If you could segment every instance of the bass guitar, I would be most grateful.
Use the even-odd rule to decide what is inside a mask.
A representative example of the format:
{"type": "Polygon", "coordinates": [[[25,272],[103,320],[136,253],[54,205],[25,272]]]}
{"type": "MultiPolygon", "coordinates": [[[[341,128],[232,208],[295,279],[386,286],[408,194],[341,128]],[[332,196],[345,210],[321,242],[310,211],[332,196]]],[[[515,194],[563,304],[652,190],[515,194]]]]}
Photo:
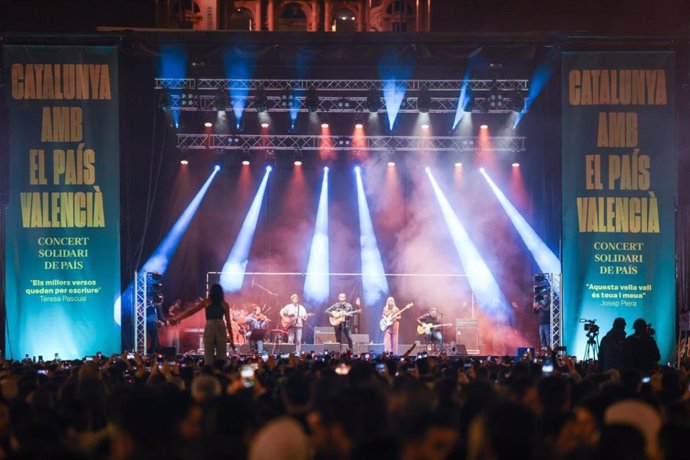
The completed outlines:
{"type": "Polygon", "coordinates": [[[435,325],[431,323],[423,323],[422,325],[418,325],[417,328],[417,334],[419,335],[426,334],[430,334],[432,330],[433,330],[440,327],[448,326],[452,326],[452,323],[435,324],[435,325]]]}
{"type": "Polygon", "coordinates": [[[399,319],[399,316],[405,311],[413,306],[413,303],[408,303],[404,308],[400,310],[396,313],[390,313],[382,317],[379,323],[380,329],[382,331],[384,331],[393,324],[396,319],[399,319]]]}
{"type": "Polygon", "coordinates": [[[350,311],[340,310],[334,310],[329,313],[329,321],[332,326],[337,326],[344,322],[348,318],[357,313],[363,311],[360,309],[350,311]]]}

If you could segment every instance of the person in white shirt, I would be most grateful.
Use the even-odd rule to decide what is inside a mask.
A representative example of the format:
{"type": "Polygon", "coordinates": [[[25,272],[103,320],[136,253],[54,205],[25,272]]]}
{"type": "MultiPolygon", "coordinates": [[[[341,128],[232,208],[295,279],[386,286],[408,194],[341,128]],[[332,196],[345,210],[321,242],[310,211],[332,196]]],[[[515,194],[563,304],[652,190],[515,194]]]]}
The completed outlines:
{"type": "Polygon", "coordinates": [[[291,302],[283,307],[280,311],[281,321],[281,325],[283,328],[288,330],[288,342],[296,344],[296,353],[300,353],[301,349],[302,333],[304,322],[307,318],[307,312],[304,306],[299,303],[299,298],[297,294],[293,294],[290,298],[291,302]]]}

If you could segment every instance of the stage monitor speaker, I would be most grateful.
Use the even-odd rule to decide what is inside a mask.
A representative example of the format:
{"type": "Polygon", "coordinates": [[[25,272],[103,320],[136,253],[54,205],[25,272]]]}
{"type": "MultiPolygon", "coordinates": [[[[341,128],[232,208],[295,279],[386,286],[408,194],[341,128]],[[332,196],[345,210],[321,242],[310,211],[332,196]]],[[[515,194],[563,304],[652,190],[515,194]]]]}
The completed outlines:
{"type": "Polygon", "coordinates": [[[536,351],[534,347],[518,347],[517,349],[517,353],[516,358],[520,359],[528,353],[529,353],[533,356],[531,357],[536,357],[536,351]]]}
{"type": "Polygon", "coordinates": [[[333,327],[314,327],[314,344],[334,343],[336,342],[335,333],[333,327]]]}
{"type": "Polygon", "coordinates": [[[447,354],[450,356],[461,356],[468,355],[467,349],[465,345],[463,344],[458,344],[452,343],[447,350],[447,354]]]}
{"type": "Polygon", "coordinates": [[[468,354],[479,354],[479,345],[478,322],[477,320],[468,320],[456,319],[456,343],[459,345],[465,345],[468,354]]]}
{"type": "Polygon", "coordinates": [[[176,358],[176,351],[175,347],[161,347],[159,350],[164,359],[168,361],[174,361],[176,358]]]}
{"type": "Polygon", "coordinates": [[[369,335],[367,334],[351,334],[351,338],[353,342],[353,344],[368,344],[370,340],[369,335]]]}

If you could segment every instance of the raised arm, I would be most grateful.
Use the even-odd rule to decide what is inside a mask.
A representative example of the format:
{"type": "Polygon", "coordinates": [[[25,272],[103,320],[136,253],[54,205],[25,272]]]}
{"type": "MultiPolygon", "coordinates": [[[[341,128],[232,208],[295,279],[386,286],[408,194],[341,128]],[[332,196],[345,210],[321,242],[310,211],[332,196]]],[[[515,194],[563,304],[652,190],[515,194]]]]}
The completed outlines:
{"type": "Polygon", "coordinates": [[[210,301],[208,299],[204,299],[196,305],[190,309],[182,313],[174,322],[179,324],[183,320],[196,313],[209,305],[210,301]]]}

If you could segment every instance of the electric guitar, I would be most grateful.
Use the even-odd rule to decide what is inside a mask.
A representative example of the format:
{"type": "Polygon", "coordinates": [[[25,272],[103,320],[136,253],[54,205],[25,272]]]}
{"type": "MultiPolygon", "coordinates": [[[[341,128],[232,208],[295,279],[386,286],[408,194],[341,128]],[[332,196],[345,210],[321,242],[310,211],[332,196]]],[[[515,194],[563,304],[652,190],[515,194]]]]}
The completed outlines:
{"type": "Polygon", "coordinates": [[[329,321],[332,326],[337,326],[344,322],[348,318],[357,313],[363,311],[360,309],[350,311],[340,310],[334,310],[329,313],[329,321]]]}
{"type": "Polygon", "coordinates": [[[419,335],[426,334],[430,334],[432,330],[433,330],[440,327],[448,326],[452,326],[452,323],[448,323],[438,324],[435,325],[431,323],[423,323],[422,325],[418,325],[417,328],[417,334],[419,335]]]}
{"type": "Polygon", "coordinates": [[[380,329],[382,331],[384,331],[393,324],[397,317],[398,317],[406,310],[412,307],[414,303],[408,303],[404,308],[400,310],[396,313],[390,313],[382,317],[379,323],[380,329]]]}

